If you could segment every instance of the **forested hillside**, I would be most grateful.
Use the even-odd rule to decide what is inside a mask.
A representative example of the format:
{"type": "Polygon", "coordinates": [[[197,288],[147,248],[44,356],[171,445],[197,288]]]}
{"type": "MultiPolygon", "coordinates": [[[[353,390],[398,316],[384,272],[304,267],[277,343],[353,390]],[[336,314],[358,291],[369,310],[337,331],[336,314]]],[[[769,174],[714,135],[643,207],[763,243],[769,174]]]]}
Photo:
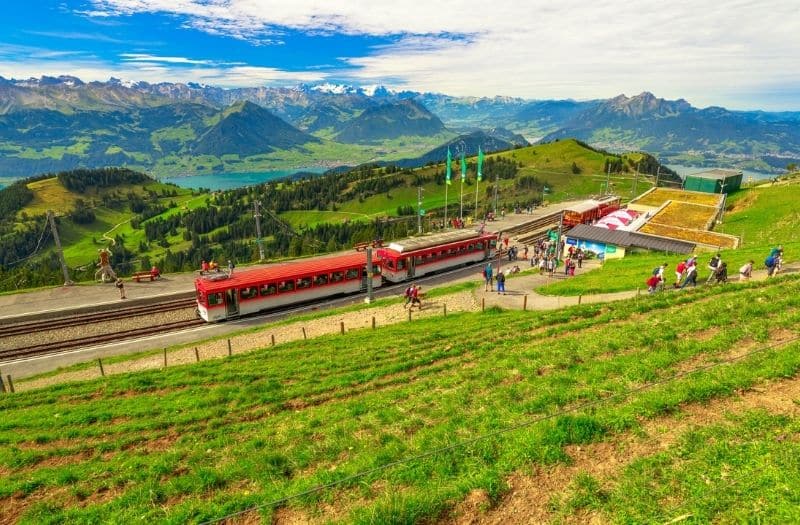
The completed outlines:
{"type": "MultiPolygon", "coordinates": [[[[118,168],[68,171],[17,183],[0,192],[0,206],[4,212],[0,227],[0,289],[6,290],[60,283],[63,279],[54,251],[51,231],[45,227],[45,211],[54,210],[72,280],[92,280],[98,248],[109,246],[113,254],[111,263],[123,276],[156,264],[165,272],[186,271],[198,268],[202,260],[235,260],[239,265],[259,260],[253,203],[261,202],[263,245],[266,257],[273,259],[330,252],[350,248],[353,244],[378,238],[397,239],[417,232],[418,188],[423,195],[424,230],[436,229],[443,218],[448,188],[451,218],[461,186],[459,157],[453,158],[451,187],[446,184],[446,169],[442,163],[415,169],[386,166],[364,165],[346,172],[284,180],[223,192],[194,192],[162,184],[139,172],[118,168]]],[[[482,217],[497,206],[510,209],[540,204],[546,193],[549,200],[585,197],[601,192],[611,171],[617,190],[628,195],[638,165],[641,191],[647,187],[646,175],[654,176],[659,166],[653,157],[643,154],[620,156],[596,150],[575,141],[562,141],[486,155],[483,166],[484,182],[476,182],[476,157],[466,158],[464,215],[482,217]],[[476,183],[479,208],[475,210],[476,183]]],[[[668,170],[661,169],[661,181],[668,181],[668,170]]]]}

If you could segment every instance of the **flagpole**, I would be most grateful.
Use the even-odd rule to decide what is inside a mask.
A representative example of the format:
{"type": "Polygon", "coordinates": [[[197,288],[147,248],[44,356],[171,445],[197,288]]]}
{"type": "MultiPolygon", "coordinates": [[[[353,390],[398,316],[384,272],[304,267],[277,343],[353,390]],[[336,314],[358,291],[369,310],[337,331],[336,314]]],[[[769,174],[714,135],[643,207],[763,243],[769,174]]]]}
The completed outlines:
{"type": "Polygon", "coordinates": [[[463,219],[463,186],[464,182],[462,177],[460,187],[461,187],[460,196],[460,212],[459,217],[462,221],[463,219]]]}
{"type": "Polygon", "coordinates": [[[448,222],[448,188],[449,184],[446,180],[445,185],[445,200],[444,221],[444,227],[447,228],[449,223],[448,222]]]}
{"type": "Polygon", "coordinates": [[[482,168],[483,154],[481,149],[479,145],[478,150],[478,155],[476,173],[476,186],[475,205],[475,209],[474,216],[476,223],[479,219],[478,212],[479,184],[482,177],[482,168]]]}
{"type": "Polygon", "coordinates": [[[449,228],[448,215],[448,188],[451,183],[451,155],[449,146],[448,145],[447,154],[446,164],[445,195],[445,199],[444,224],[445,228],[449,228]]]}

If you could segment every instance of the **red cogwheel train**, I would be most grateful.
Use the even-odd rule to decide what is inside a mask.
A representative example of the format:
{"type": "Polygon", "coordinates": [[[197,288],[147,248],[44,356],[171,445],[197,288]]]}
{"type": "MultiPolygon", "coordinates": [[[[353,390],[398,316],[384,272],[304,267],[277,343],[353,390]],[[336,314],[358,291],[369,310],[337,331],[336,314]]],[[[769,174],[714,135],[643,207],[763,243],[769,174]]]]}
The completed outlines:
{"type": "Polygon", "coordinates": [[[198,315],[207,321],[213,322],[297,304],[315,301],[338,295],[366,292],[368,279],[372,279],[373,287],[379,287],[385,282],[398,283],[432,273],[492,258],[496,254],[497,234],[460,230],[397,241],[375,251],[372,263],[372,276],[368,275],[366,255],[362,253],[348,254],[280,264],[257,269],[246,270],[230,275],[224,273],[201,277],[195,280],[198,315]]]}

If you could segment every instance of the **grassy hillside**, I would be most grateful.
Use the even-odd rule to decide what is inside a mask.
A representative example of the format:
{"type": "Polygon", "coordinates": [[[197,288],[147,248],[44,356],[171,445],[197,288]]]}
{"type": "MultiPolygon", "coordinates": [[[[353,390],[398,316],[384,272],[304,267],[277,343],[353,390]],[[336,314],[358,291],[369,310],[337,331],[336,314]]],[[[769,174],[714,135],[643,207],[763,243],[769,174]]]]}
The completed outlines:
{"type": "MultiPolygon", "coordinates": [[[[132,193],[148,199],[148,191],[160,196],[150,201],[168,208],[156,217],[167,217],[182,210],[187,210],[207,205],[208,195],[195,195],[189,190],[159,183],[155,181],[142,185],[122,185],[111,188],[92,188],[82,193],[73,192],[64,187],[56,176],[29,183],[28,187],[34,192],[34,200],[17,213],[17,220],[22,221],[26,217],[44,214],[51,209],[60,217],[59,232],[68,266],[74,267],[93,264],[97,258],[96,251],[109,245],[114,250],[112,240],[119,235],[129,249],[135,249],[146,240],[143,230],[131,227],[131,218],[135,216],[123,199],[132,193]],[[94,212],[96,218],[92,223],[83,225],[69,220],[68,216],[75,208],[77,199],[82,199],[85,205],[94,212]]],[[[151,242],[146,250],[137,250],[137,256],[155,258],[164,256],[165,248],[151,242]]],[[[184,242],[181,235],[167,236],[169,243],[174,245],[184,242]]]]}
{"type": "MultiPolygon", "coordinates": [[[[0,396],[0,470],[0,507],[13,511],[4,515],[22,523],[63,522],[77,523],[141,521],[171,523],[199,522],[258,506],[264,523],[279,517],[290,522],[411,523],[444,517],[470,494],[483,493],[488,506],[502,498],[511,474],[544,471],[568,463],[574,450],[642,433],[648,421],[750,388],[767,378],[793,377],[800,368],[796,328],[800,315],[800,279],[788,278],[737,287],[711,288],[544,313],[491,311],[424,320],[279,346],[229,359],[55,387],[23,394],[0,396]]],[[[656,451],[631,451],[632,466],[600,484],[589,476],[579,477],[570,499],[548,505],[563,520],[579,520],[590,509],[600,521],[664,522],[688,513],[698,522],[751,520],[759,516],[780,516],[787,521],[799,520],[794,487],[800,486],[794,454],[778,453],[774,435],[796,431],[798,419],[745,414],[728,428],[709,427],[656,451]],[[729,483],[743,483],[754,490],[729,490],[729,483]]]]}

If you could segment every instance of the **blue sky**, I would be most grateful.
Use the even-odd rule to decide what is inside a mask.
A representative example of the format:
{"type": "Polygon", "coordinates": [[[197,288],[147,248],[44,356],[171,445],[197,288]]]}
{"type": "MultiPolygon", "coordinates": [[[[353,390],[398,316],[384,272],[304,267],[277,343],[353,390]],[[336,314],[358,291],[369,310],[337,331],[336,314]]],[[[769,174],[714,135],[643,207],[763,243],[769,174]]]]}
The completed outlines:
{"type": "Polygon", "coordinates": [[[593,99],[648,91],[669,99],[684,98],[697,107],[716,105],[739,109],[800,110],[800,15],[795,1],[617,1],[515,1],[441,0],[437,2],[366,0],[329,1],[309,0],[35,0],[31,2],[5,2],[0,23],[0,74],[8,79],[68,74],[87,80],[106,80],[112,76],[126,80],[198,82],[227,87],[331,82],[392,87],[465,96],[513,96],[531,99],[593,99]]]}

